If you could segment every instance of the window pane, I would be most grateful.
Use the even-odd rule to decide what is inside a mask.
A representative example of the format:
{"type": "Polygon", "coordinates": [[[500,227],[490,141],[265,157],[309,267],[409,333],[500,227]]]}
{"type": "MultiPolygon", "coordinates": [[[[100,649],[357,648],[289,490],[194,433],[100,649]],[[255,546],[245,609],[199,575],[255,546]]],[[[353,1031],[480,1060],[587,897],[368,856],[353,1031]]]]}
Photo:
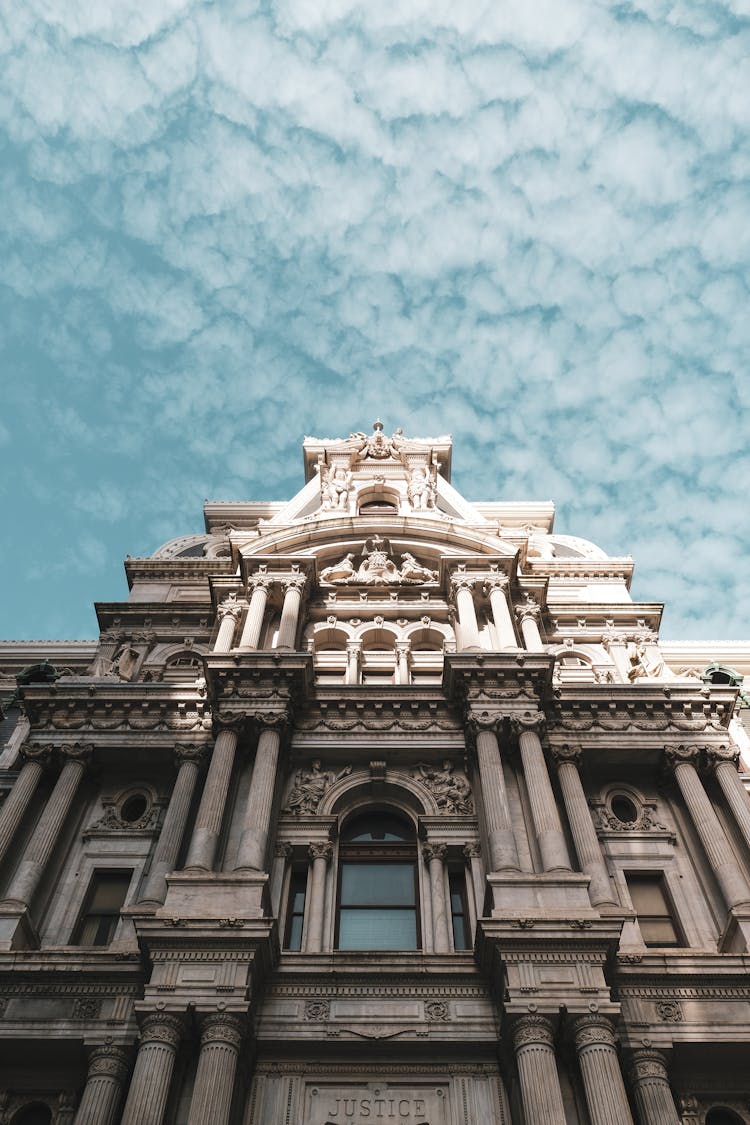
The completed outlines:
{"type": "Polygon", "coordinates": [[[660,877],[654,878],[646,876],[630,876],[628,880],[629,888],[634,907],[637,913],[650,914],[665,914],[669,913],[662,886],[660,877]]]}
{"type": "Polygon", "coordinates": [[[290,921],[288,945],[289,950],[295,951],[299,951],[301,947],[303,920],[302,915],[294,915],[290,921]]]}
{"type": "Polygon", "coordinates": [[[413,950],[417,948],[416,914],[414,910],[369,910],[341,909],[339,928],[339,948],[343,950],[413,950]]]}
{"type": "Polygon", "coordinates": [[[344,863],[342,867],[341,888],[341,906],[352,905],[389,906],[411,906],[415,904],[414,868],[412,864],[374,863],[344,863]]]}
{"type": "Polygon", "coordinates": [[[121,872],[101,873],[96,875],[89,908],[91,912],[110,910],[118,912],[123,905],[132,874],[131,871],[121,872]]]}
{"type": "Polygon", "coordinates": [[[349,842],[375,842],[404,841],[414,839],[414,831],[411,825],[397,817],[384,814],[377,814],[357,818],[349,823],[342,834],[342,840],[349,842]]]}
{"type": "Polygon", "coordinates": [[[644,942],[648,945],[670,945],[678,944],[678,935],[670,918],[644,918],[639,916],[639,925],[644,942]]]}

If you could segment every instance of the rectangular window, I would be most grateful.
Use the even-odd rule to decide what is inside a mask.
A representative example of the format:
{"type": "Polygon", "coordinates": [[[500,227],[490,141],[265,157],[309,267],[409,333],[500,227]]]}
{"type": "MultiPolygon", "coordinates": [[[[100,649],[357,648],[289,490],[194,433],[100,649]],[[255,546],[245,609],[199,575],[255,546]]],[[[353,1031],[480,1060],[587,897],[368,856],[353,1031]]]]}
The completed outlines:
{"type": "Polygon", "coordinates": [[[471,949],[470,931],[466,897],[466,882],[464,873],[459,871],[449,873],[449,883],[452,926],[454,947],[456,951],[471,949]]]}
{"type": "Polygon", "coordinates": [[[639,927],[646,946],[683,946],[684,942],[679,932],[662,873],[626,873],[626,880],[632,903],[637,915],[639,927]]]}
{"type": "Polygon", "coordinates": [[[70,944],[85,946],[108,946],[114,936],[120,915],[120,911],[125,902],[133,871],[120,869],[111,871],[95,871],[87,893],[84,908],[70,944]]]}
{"type": "Polygon", "coordinates": [[[299,869],[291,871],[288,902],[286,929],[284,948],[293,951],[301,951],[307,882],[307,869],[299,869]]]}
{"type": "Polygon", "coordinates": [[[416,909],[415,868],[413,863],[382,862],[378,863],[356,862],[343,862],[341,866],[338,948],[344,950],[414,950],[418,948],[416,909]]]}

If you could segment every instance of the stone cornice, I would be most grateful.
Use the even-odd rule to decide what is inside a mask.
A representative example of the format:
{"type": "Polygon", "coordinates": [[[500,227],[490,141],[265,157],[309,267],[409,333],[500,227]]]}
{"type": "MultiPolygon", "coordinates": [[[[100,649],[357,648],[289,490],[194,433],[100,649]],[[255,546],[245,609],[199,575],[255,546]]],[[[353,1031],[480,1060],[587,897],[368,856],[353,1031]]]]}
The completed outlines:
{"type": "Polygon", "coordinates": [[[635,684],[571,685],[556,688],[546,708],[550,737],[557,732],[565,732],[569,735],[593,730],[613,733],[631,731],[688,733],[723,732],[725,736],[736,698],[736,689],[724,687],[709,687],[697,681],[639,682],[635,684]]]}
{"type": "Polygon", "coordinates": [[[125,560],[125,570],[130,589],[137,582],[184,582],[192,580],[204,581],[213,575],[228,575],[234,573],[234,566],[231,559],[215,558],[130,558],[125,560]]]}
{"type": "Polygon", "coordinates": [[[641,639],[645,633],[656,634],[660,626],[664,603],[626,603],[616,604],[556,602],[553,590],[546,605],[548,639],[554,644],[556,637],[572,637],[582,643],[600,643],[604,634],[613,639],[626,643],[636,638],[641,639]]]}
{"type": "Polygon", "coordinates": [[[148,629],[156,633],[158,638],[172,639],[176,635],[184,636],[186,630],[203,630],[208,635],[211,627],[212,609],[206,600],[198,602],[172,602],[94,603],[101,631],[121,631],[126,637],[135,629],[148,629]]]}
{"type": "Polygon", "coordinates": [[[530,705],[539,706],[539,699],[550,692],[554,656],[543,653],[531,653],[524,650],[501,652],[480,652],[445,654],[443,688],[446,696],[454,703],[462,702],[473,707],[487,704],[509,713],[514,710],[528,710],[530,705]]]}
{"type": "Polygon", "coordinates": [[[533,576],[555,579],[560,578],[593,579],[599,581],[603,579],[623,580],[628,588],[635,567],[631,557],[598,559],[590,558],[566,558],[540,559],[527,557],[524,567],[524,573],[533,576]]]}
{"type": "Polygon", "coordinates": [[[207,701],[193,689],[162,683],[129,683],[112,679],[98,679],[69,677],[52,684],[29,684],[22,689],[23,707],[31,723],[32,731],[58,731],[64,734],[90,732],[161,732],[186,734],[211,735],[211,712],[207,701]]]}
{"type": "Polygon", "coordinates": [[[297,731],[366,732],[410,731],[415,733],[442,731],[461,733],[464,729],[461,717],[447,701],[439,688],[429,692],[425,688],[371,687],[357,685],[337,689],[317,690],[315,700],[301,708],[295,726],[297,731]]]}

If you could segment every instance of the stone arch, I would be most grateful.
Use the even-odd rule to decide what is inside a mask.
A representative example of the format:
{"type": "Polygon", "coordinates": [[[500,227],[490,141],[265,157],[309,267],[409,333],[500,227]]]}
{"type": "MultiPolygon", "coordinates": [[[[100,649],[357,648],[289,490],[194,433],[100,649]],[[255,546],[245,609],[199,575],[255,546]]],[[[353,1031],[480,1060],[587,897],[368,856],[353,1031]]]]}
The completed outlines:
{"type": "Polygon", "coordinates": [[[377,647],[393,649],[397,641],[402,639],[403,633],[400,627],[391,622],[385,622],[379,625],[369,621],[358,627],[356,634],[356,639],[361,641],[363,650],[372,650],[377,647]]]}
{"type": "Polygon", "coordinates": [[[421,781],[402,771],[388,769],[385,780],[378,783],[377,799],[373,794],[373,785],[371,776],[363,771],[356,771],[336,781],[324,795],[318,808],[318,816],[336,816],[342,821],[372,806],[396,809],[412,821],[417,829],[419,816],[438,816],[440,811],[432,794],[421,781]]]}
{"type": "Polygon", "coordinates": [[[448,624],[432,620],[429,625],[425,625],[420,620],[405,626],[402,632],[404,638],[409,640],[413,649],[418,645],[433,646],[437,649],[442,651],[447,643],[453,642],[455,638],[452,630],[448,624]]]}
{"type": "Polygon", "coordinates": [[[326,622],[316,622],[305,629],[304,640],[312,643],[313,649],[317,651],[327,645],[341,645],[345,647],[348,642],[356,638],[356,631],[349,623],[337,621],[334,626],[326,622]]]}

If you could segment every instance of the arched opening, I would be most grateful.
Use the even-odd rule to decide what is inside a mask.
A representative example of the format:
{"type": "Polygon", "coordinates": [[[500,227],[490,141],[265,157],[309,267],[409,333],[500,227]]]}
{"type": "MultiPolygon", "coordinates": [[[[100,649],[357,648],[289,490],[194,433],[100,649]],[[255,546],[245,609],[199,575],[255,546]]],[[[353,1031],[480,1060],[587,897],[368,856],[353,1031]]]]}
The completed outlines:
{"type": "Polygon", "coordinates": [[[22,1108],[13,1118],[13,1125],[51,1125],[52,1119],[52,1114],[49,1107],[40,1102],[36,1102],[22,1108]]]}
{"type": "Polygon", "coordinates": [[[174,683],[187,682],[192,683],[203,674],[203,667],[201,659],[197,652],[185,651],[173,655],[167,661],[165,665],[162,678],[164,682],[174,683]]]}
{"type": "Polygon", "coordinates": [[[359,508],[359,514],[363,516],[382,514],[397,515],[398,511],[396,503],[386,498],[379,498],[362,503],[359,508]]]}
{"type": "Polygon", "coordinates": [[[419,949],[417,846],[414,826],[404,816],[389,810],[369,810],[355,816],[345,825],[340,838],[336,948],[341,950],[404,951],[419,949]]]}
{"type": "Polygon", "coordinates": [[[738,1114],[726,1107],[715,1107],[710,1109],[706,1116],[705,1125],[745,1125],[744,1121],[738,1114]]]}

